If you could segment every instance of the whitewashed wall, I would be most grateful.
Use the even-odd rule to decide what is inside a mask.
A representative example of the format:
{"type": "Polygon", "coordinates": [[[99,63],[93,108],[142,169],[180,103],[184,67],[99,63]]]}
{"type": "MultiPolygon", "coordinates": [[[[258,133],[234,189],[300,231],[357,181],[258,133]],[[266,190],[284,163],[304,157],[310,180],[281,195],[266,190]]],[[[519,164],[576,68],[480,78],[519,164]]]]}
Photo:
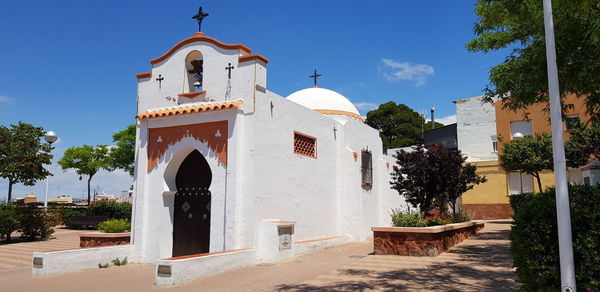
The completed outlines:
{"type": "Polygon", "coordinates": [[[228,121],[228,149],[235,149],[237,145],[236,131],[237,117],[236,110],[228,110],[219,112],[145,120],[140,123],[140,145],[138,149],[135,206],[135,222],[134,243],[141,258],[148,260],[171,257],[172,250],[173,208],[175,188],[174,179],[179,166],[188,154],[195,149],[204,155],[211,169],[213,177],[210,189],[212,195],[211,208],[211,221],[210,252],[231,249],[235,243],[234,234],[228,233],[226,228],[230,228],[230,233],[234,226],[234,219],[236,179],[235,172],[230,171],[237,166],[237,157],[235,152],[228,152],[228,166],[222,165],[207,144],[192,138],[185,138],[170,147],[158,162],[158,166],[149,173],[146,171],[147,165],[147,141],[148,129],[226,120],[228,121]]]}
{"type": "Polygon", "coordinates": [[[457,118],[457,130],[458,148],[468,157],[467,161],[471,162],[497,160],[497,153],[493,152],[492,141],[492,136],[496,135],[495,109],[493,105],[489,103],[482,103],[481,96],[476,96],[455,101],[457,118]]]}
{"type": "Polygon", "coordinates": [[[178,94],[189,92],[189,88],[185,66],[186,57],[193,51],[201,52],[204,62],[203,83],[202,90],[207,91],[206,97],[216,101],[224,101],[227,89],[227,72],[225,68],[230,62],[233,66],[231,82],[231,97],[236,98],[245,98],[246,106],[250,105],[256,84],[266,88],[266,65],[261,61],[254,60],[238,63],[239,56],[246,53],[237,49],[223,49],[211,43],[203,42],[193,42],[182,47],[163,61],[151,66],[152,77],[138,80],[138,94],[139,98],[138,109],[139,114],[150,109],[177,106],[177,100],[190,101],[203,101],[194,99],[183,98],[179,99],[178,94]],[[164,78],[160,87],[156,79],[160,75],[164,78]]]}

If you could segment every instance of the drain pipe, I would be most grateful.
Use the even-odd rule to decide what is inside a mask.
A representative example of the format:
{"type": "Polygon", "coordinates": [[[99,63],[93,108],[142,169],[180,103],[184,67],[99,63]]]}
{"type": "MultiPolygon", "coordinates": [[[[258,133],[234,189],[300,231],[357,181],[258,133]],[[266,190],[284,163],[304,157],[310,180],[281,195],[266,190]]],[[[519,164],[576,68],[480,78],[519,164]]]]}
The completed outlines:
{"type": "Polygon", "coordinates": [[[227,221],[226,223],[227,213],[227,199],[228,179],[228,163],[225,167],[225,172],[226,170],[225,177],[225,184],[224,201],[223,226],[223,251],[227,250],[226,249],[226,229],[227,221]]]}

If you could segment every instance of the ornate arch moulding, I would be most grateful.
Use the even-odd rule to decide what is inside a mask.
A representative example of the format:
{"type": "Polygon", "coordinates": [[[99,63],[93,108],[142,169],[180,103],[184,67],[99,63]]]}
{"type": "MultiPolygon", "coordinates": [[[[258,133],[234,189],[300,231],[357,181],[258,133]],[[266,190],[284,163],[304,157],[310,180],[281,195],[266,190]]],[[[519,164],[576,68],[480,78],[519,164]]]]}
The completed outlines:
{"type": "MultiPolygon", "coordinates": [[[[157,58],[149,60],[152,65],[159,63],[165,60],[174,53],[182,47],[188,44],[195,42],[207,42],[212,44],[223,49],[239,50],[247,54],[251,54],[251,49],[246,46],[242,44],[229,44],[223,43],[211,37],[206,36],[201,32],[196,32],[193,36],[183,40],[174,46],[164,54],[157,58]]],[[[265,60],[267,59],[263,57],[265,60]]]]}
{"type": "MultiPolygon", "coordinates": [[[[147,172],[149,173],[158,166],[159,162],[167,152],[169,148],[173,146],[185,138],[192,138],[202,143],[207,143],[209,149],[214,153],[220,164],[227,165],[228,125],[228,121],[219,121],[215,122],[211,122],[196,124],[156,128],[150,128],[148,135],[148,159],[147,172]]],[[[208,153],[202,153],[204,156],[208,153]]]]}

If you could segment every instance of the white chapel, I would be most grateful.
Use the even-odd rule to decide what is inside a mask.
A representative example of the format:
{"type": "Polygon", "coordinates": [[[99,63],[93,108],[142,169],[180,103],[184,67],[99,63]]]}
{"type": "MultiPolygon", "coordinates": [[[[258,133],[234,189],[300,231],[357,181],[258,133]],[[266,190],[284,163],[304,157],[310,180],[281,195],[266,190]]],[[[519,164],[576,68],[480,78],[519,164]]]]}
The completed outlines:
{"type": "Polygon", "coordinates": [[[270,91],[267,82],[268,59],[242,44],[228,44],[198,32],[176,44],[162,55],[150,61],[150,71],[138,74],[137,133],[131,246],[114,247],[114,251],[125,253],[133,261],[157,263],[158,284],[180,283],[183,278],[175,278],[175,274],[193,277],[216,271],[216,266],[226,269],[263,260],[275,260],[346,242],[366,240],[372,235],[371,226],[390,226],[390,209],[406,206],[398,192],[390,188],[391,175],[395,162],[393,157],[384,155],[378,131],[366,125],[354,105],[339,93],[315,86],[292,93],[287,98],[270,91]],[[208,268],[194,265],[193,259],[203,255],[220,255],[219,261],[208,268]],[[221,255],[231,253],[229,259],[221,255]]]}

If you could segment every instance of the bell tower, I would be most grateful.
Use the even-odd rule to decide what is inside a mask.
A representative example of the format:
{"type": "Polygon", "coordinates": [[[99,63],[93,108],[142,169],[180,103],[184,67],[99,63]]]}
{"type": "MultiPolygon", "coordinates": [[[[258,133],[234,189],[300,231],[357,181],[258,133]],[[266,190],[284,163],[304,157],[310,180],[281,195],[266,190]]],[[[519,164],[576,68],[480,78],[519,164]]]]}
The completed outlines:
{"type": "Polygon", "coordinates": [[[252,105],[257,95],[266,94],[266,66],[269,61],[261,55],[252,53],[250,48],[242,44],[228,44],[206,35],[201,30],[203,21],[209,14],[204,12],[201,6],[195,16],[191,17],[197,21],[199,31],[190,37],[179,42],[160,57],[150,60],[152,71],[138,74],[138,114],[149,111],[201,103],[217,103],[236,100],[244,100],[244,109],[252,105]]]}

